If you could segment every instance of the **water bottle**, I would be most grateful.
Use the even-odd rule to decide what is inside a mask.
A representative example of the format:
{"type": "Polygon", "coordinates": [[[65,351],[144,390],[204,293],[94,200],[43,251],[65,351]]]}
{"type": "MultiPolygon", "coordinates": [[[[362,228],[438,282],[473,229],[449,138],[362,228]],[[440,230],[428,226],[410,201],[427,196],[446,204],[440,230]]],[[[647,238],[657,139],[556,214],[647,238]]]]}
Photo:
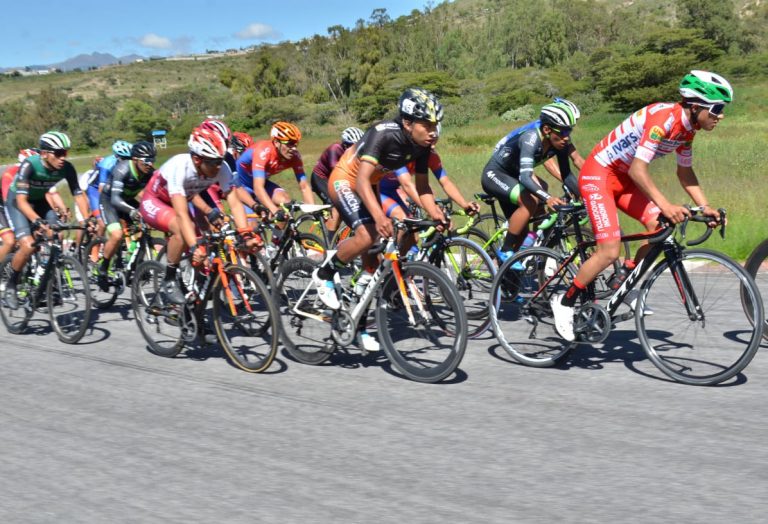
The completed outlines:
{"type": "Polygon", "coordinates": [[[537,233],[532,231],[526,235],[526,236],[521,246],[521,249],[524,249],[530,247],[534,245],[538,237],[537,233]]]}
{"type": "Polygon", "coordinates": [[[367,271],[363,270],[360,276],[358,277],[354,287],[354,292],[358,297],[362,296],[366,289],[373,276],[372,274],[367,271]]]}
{"type": "Polygon", "coordinates": [[[419,248],[416,246],[412,246],[406,255],[406,258],[411,261],[416,260],[417,257],[419,252],[419,248]]]}
{"type": "Polygon", "coordinates": [[[136,240],[132,238],[129,243],[127,250],[127,252],[129,256],[135,251],[138,245],[137,241],[136,240]]]}
{"type": "Polygon", "coordinates": [[[622,284],[635,267],[634,261],[630,260],[626,260],[618,270],[609,278],[608,283],[609,288],[613,290],[617,290],[622,284]]]}

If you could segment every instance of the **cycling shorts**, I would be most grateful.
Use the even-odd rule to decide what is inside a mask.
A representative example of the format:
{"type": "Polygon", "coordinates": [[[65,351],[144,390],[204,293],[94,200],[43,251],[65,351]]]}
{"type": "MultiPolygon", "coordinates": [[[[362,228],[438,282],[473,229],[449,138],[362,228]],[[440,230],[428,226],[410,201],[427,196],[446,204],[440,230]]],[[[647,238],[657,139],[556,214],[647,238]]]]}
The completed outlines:
{"type": "Polygon", "coordinates": [[[384,189],[380,187],[380,195],[379,197],[383,210],[388,218],[392,218],[392,213],[398,208],[402,209],[403,215],[407,217],[411,215],[408,212],[408,206],[396,188],[392,187],[388,187],[384,189]]]}
{"type": "Polygon", "coordinates": [[[491,159],[484,168],[481,180],[481,186],[484,192],[495,197],[499,203],[505,218],[510,217],[517,208],[520,193],[525,189],[516,177],[502,169],[497,162],[491,159]]]}
{"type": "Polygon", "coordinates": [[[170,223],[176,217],[176,213],[172,206],[162,200],[157,196],[149,192],[145,191],[139,207],[140,212],[146,224],[155,229],[162,232],[168,233],[170,229],[170,223]]]}
{"type": "MultiPolygon", "coordinates": [[[[108,227],[113,224],[120,224],[120,218],[131,224],[132,221],[129,213],[116,209],[111,203],[110,199],[104,195],[104,197],[100,199],[100,211],[103,222],[108,227]]],[[[139,203],[132,199],[126,199],[126,203],[136,208],[139,208],[139,203]]]]}
{"type": "Polygon", "coordinates": [[[311,187],[313,191],[320,199],[325,205],[331,205],[332,203],[328,193],[328,178],[323,177],[319,176],[313,172],[310,179],[311,187]]]}
{"type": "Polygon", "coordinates": [[[342,220],[353,230],[364,224],[369,224],[374,222],[372,216],[358,195],[355,191],[356,180],[350,180],[343,171],[334,170],[329,179],[329,196],[334,206],[339,210],[342,220]]]}
{"type": "Polygon", "coordinates": [[[645,196],[627,174],[618,173],[607,167],[600,165],[593,156],[589,156],[580,172],[579,181],[579,188],[590,218],[595,239],[599,243],[619,239],[621,234],[617,208],[646,226],[657,220],[660,210],[649,198],[645,196]]]}
{"type": "MultiPolygon", "coordinates": [[[[31,223],[27,217],[20,211],[16,205],[16,195],[15,191],[9,191],[5,205],[5,215],[8,221],[8,225],[14,232],[17,239],[21,239],[31,234],[31,223]]],[[[55,224],[58,220],[58,215],[50,206],[45,198],[40,201],[29,201],[29,203],[37,214],[50,224],[55,224]]]]}

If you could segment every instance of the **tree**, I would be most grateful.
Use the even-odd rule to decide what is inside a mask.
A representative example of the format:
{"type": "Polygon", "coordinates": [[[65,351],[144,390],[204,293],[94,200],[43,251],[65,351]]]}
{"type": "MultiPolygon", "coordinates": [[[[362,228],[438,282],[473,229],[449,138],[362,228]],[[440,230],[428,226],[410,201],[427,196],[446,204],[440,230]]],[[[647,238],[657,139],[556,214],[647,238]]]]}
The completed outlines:
{"type": "Polygon", "coordinates": [[[682,27],[701,31],[704,37],[712,41],[720,50],[727,51],[739,33],[739,23],[736,15],[733,0],[678,0],[680,23],[682,27]]]}
{"type": "Polygon", "coordinates": [[[133,141],[140,140],[146,140],[150,138],[152,129],[167,127],[167,120],[164,115],[159,114],[152,106],[143,101],[135,99],[129,99],[115,115],[114,120],[114,128],[120,133],[122,138],[133,141]]]}

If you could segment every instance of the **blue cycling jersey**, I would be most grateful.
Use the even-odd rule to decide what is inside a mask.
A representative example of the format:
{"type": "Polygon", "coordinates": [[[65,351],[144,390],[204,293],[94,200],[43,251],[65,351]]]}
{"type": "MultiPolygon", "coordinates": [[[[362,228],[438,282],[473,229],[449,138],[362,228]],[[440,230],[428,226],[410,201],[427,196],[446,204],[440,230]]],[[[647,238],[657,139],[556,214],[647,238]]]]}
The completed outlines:
{"type": "Polygon", "coordinates": [[[110,173],[112,169],[117,163],[119,159],[116,155],[112,154],[99,161],[96,166],[98,170],[99,174],[89,185],[98,189],[99,187],[107,182],[110,173]]]}

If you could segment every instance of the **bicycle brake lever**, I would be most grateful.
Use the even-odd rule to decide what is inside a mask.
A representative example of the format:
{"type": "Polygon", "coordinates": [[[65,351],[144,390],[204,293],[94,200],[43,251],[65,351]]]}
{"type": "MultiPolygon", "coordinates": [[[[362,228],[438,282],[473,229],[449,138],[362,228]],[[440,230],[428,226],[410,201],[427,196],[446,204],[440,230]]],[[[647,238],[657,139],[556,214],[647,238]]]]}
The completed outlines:
{"type": "Polygon", "coordinates": [[[718,214],[719,212],[721,222],[720,235],[723,240],[725,239],[726,221],[726,210],[723,208],[718,208],[718,214]]]}

